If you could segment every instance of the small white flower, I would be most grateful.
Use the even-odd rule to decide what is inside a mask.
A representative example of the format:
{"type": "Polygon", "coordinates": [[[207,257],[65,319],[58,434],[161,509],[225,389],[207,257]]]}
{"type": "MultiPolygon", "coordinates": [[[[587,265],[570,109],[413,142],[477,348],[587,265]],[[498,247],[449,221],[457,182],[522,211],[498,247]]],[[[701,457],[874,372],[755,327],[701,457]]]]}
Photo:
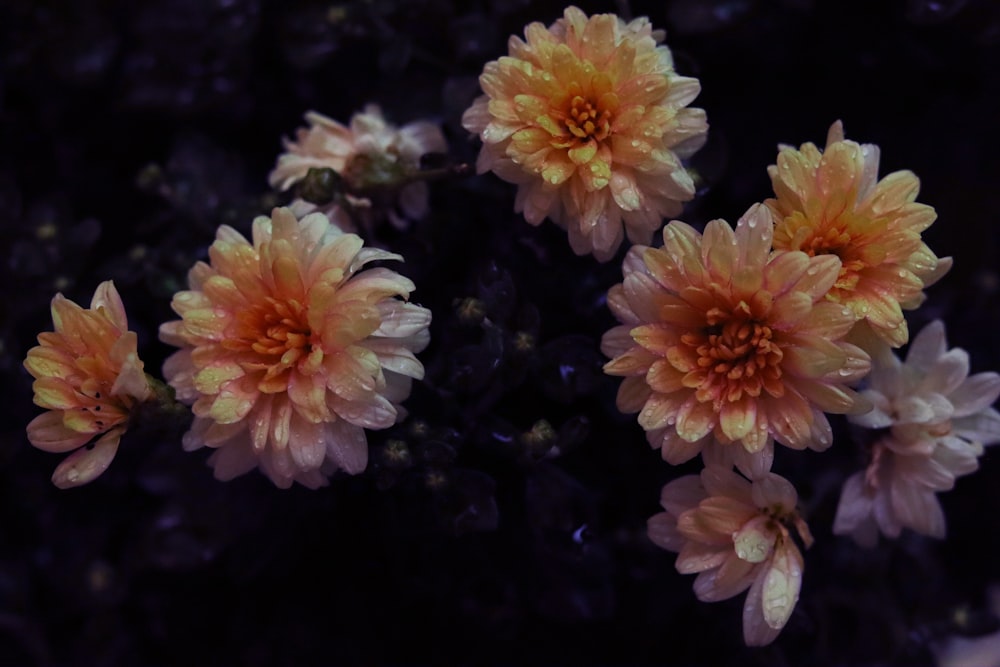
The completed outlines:
{"type": "Polygon", "coordinates": [[[1000,394],[1000,375],[990,371],[969,376],[969,356],[963,349],[947,349],[943,322],[935,321],[926,326],[911,343],[905,363],[901,362],[886,345],[879,342],[873,352],[873,365],[868,388],[862,392],[874,405],[872,412],[848,418],[857,425],[873,429],[886,429],[885,435],[875,441],[868,470],[854,474],[844,484],[833,532],[852,535],[860,545],[874,545],[879,531],[889,537],[897,537],[904,527],[936,538],[945,536],[945,519],[935,493],[952,489],[956,478],[976,471],[984,446],[1000,442],[1000,414],[991,406],[1000,394]]]}

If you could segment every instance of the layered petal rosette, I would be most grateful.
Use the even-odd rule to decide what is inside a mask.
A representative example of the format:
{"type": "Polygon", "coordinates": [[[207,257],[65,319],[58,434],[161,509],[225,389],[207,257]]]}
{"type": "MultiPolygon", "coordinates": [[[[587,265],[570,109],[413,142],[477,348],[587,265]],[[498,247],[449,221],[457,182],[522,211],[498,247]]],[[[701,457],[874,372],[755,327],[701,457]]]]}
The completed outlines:
{"type": "Polygon", "coordinates": [[[841,272],[826,298],[849,307],[857,320],[862,321],[894,348],[908,341],[908,329],[901,310],[916,308],[924,298],[922,290],[937,281],[951,267],[951,258],[939,259],[921,239],[921,233],[936,220],[934,208],[916,202],[920,180],[910,171],[898,171],[878,180],[879,147],[846,140],[839,120],[830,128],[825,151],[808,142],[798,149],[788,146],[781,147],[776,164],[768,168],[776,197],[765,202],[775,217],[774,249],[803,251],[811,255],[835,255],[841,259],[841,272]]]}
{"type": "Polygon", "coordinates": [[[194,424],[183,440],[185,449],[215,448],[209,460],[217,478],[227,480],[259,467],[276,485],[285,488],[296,482],[312,488],[325,484],[329,475],[338,468],[355,475],[365,469],[368,455],[365,429],[383,429],[402,418],[399,403],[409,395],[412,381],[423,377],[423,367],[413,354],[426,347],[431,316],[427,309],[404,301],[415,287],[410,280],[386,268],[361,269],[371,261],[403,258],[378,249],[364,248],[359,236],[343,233],[319,212],[297,221],[289,209],[275,209],[271,217],[259,217],[253,222],[252,243],[230,227],[221,226],[209,251],[210,263],[198,262],[189,274],[190,290],[177,293],[171,305],[182,319],[161,325],[161,340],[181,348],[165,362],[164,373],[182,401],[193,405],[194,424]]]}
{"type": "Polygon", "coordinates": [[[697,574],[693,590],[700,601],[711,602],[727,599],[749,589],[743,608],[743,631],[745,643],[750,646],[763,646],[773,641],[787,622],[798,600],[804,565],[802,556],[791,535],[788,526],[794,527],[807,547],[813,542],[807,527],[796,512],[797,493],[788,481],[773,473],[764,473],[750,482],[730,469],[711,463],[698,475],[685,476],[669,483],[662,489],[661,504],[666,511],[651,517],[648,522],[648,535],[655,544],[667,550],[677,552],[676,567],[681,574],[697,574]]]}
{"type": "Polygon", "coordinates": [[[959,347],[948,351],[943,323],[938,320],[927,325],[913,340],[903,364],[884,343],[875,351],[867,388],[863,392],[875,406],[870,413],[849,418],[857,425],[877,430],[867,470],[852,475],[844,485],[834,525],[834,533],[852,535],[861,545],[872,546],[880,533],[895,539],[904,527],[932,537],[944,538],[946,530],[945,518],[936,494],[953,488],[956,478],[977,471],[984,446],[1000,443],[1000,414],[992,405],[1000,395],[1000,375],[992,371],[969,375],[969,355],[959,347]]]}
{"type": "Polygon", "coordinates": [[[648,244],[665,217],[677,215],[695,192],[693,181],[680,162],[703,145],[708,130],[704,112],[687,106],[701,90],[698,80],[676,75],[669,48],[656,44],[663,34],[653,30],[645,17],[627,23],[611,13],[589,16],[572,6],[549,29],[537,22],[526,27],[524,41],[513,35],[509,41],[509,55],[487,64],[479,80],[484,93],[463,116],[463,125],[484,141],[476,166],[479,173],[490,171],[519,187],[514,208],[535,226],[547,217],[568,230],[571,246],[578,255],[591,253],[604,262],[614,255],[626,235],[632,242],[648,244]]]}
{"type": "Polygon", "coordinates": [[[123,303],[113,283],[107,280],[99,285],[87,310],[58,294],[52,300],[51,311],[55,331],[38,334],[39,345],[30,349],[23,365],[35,379],[33,386],[35,404],[48,410],[31,421],[26,429],[31,445],[46,451],[59,453],[72,452],[55,470],[51,481],[61,488],[77,486],[91,481],[107,469],[117,452],[122,435],[126,432],[133,407],[153,397],[153,390],[137,353],[137,336],[129,330],[123,303]]]}
{"type": "MultiPolygon", "coordinates": [[[[369,104],[364,110],[353,115],[348,127],[317,112],[308,112],[305,117],[309,127],[297,129],[295,141],[284,139],[284,151],[269,176],[270,185],[285,191],[305,178],[311,168],[329,168],[338,173],[354,193],[376,192],[387,189],[395,193],[395,206],[384,212],[395,227],[404,228],[409,221],[423,218],[428,210],[428,188],[425,182],[413,179],[420,169],[421,159],[426,154],[447,152],[447,145],[440,128],[430,122],[418,121],[399,127],[387,122],[378,106],[369,104]]],[[[350,215],[340,206],[334,203],[321,209],[332,221],[343,229],[352,229],[353,222],[350,215]]],[[[370,213],[373,204],[366,196],[350,196],[351,204],[364,213],[370,213]]],[[[303,214],[315,211],[316,207],[303,201],[295,201],[294,209],[303,214]]]]}
{"type": "Polygon", "coordinates": [[[601,350],[610,358],[604,372],[625,378],[618,392],[617,406],[624,412],[636,412],[652,446],[662,449],[663,458],[674,465],[692,458],[714,439],[726,446],[742,447],[746,452],[771,457],[772,439],[793,448],[826,449],[833,441],[826,413],[865,412],[869,403],[846,385],[866,375],[871,361],[862,349],[840,340],[855,322],[851,310],[823,298],[841,270],[836,255],[809,256],[802,252],[771,252],[772,222],[767,208],[756,204],[739,221],[735,231],[721,219],[708,223],[703,236],[684,222],[672,221],[663,231],[663,248],[632,247],[623,265],[624,281],[608,292],[609,307],[622,324],[604,334],[601,350]]]}

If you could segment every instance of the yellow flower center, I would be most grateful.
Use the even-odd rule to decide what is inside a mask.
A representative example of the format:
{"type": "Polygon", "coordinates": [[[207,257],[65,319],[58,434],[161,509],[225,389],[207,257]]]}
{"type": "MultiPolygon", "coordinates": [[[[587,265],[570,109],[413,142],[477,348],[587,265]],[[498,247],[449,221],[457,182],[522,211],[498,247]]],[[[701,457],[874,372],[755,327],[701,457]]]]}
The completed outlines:
{"type": "Polygon", "coordinates": [[[683,385],[696,390],[695,395],[700,402],[712,401],[718,406],[725,402],[739,401],[745,394],[756,398],[764,390],[776,397],[784,394],[784,388],[780,380],[782,373],[780,366],[783,354],[770,327],[753,317],[747,304],[742,301],[731,313],[717,307],[706,312],[707,326],[700,330],[683,334],[680,340],[696,360],[697,369],[690,371],[683,379],[683,385]]]}
{"type": "Polygon", "coordinates": [[[610,134],[611,113],[609,109],[602,109],[598,104],[579,95],[572,97],[565,115],[564,123],[569,132],[581,142],[592,140],[601,141],[610,134]]]}

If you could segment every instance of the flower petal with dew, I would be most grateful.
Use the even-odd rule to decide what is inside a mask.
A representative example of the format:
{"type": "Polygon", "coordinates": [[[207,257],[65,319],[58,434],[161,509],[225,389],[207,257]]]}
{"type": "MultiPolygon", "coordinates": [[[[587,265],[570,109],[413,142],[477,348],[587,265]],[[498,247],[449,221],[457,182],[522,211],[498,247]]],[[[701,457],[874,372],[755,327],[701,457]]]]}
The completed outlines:
{"type": "Polygon", "coordinates": [[[775,217],[774,249],[799,250],[812,256],[835,255],[841,260],[840,273],[826,298],[849,307],[857,320],[862,321],[893,348],[903,345],[909,336],[902,310],[916,308],[924,298],[922,290],[937,281],[951,266],[950,258],[938,259],[921,239],[921,234],[937,218],[933,208],[916,202],[920,180],[910,171],[898,171],[878,180],[879,147],[846,140],[839,120],[830,128],[825,151],[808,142],[798,149],[782,145],[776,163],[768,168],[776,197],[765,202],[775,217]]]}
{"type": "MultiPolygon", "coordinates": [[[[602,351],[612,359],[604,366],[605,373],[625,377],[618,394],[618,408],[625,412],[639,411],[638,420],[653,447],[661,449],[663,458],[674,465],[690,459],[713,443],[741,447],[750,455],[770,457],[774,440],[793,448],[826,449],[833,440],[824,412],[843,414],[868,411],[870,404],[847,386],[867,373],[870,361],[864,350],[840,340],[855,322],[850,310],[823,298],[839,273],[839,260],[833,256],[810,257],[803,252],[771,252],[772,220],[767,208],[756,204],[739,221],[735,231],[720,219],[707,224],[704,235],[678,220],[665,227],[663,249],[633,246],[623,264],[624,281],[608,292],[609,307],[622,325],[609,330],[602,339],[602,351]]],[[[740,469],[745,472],[756,466],[741,455],[740,469]]]]}
{"type": "Polygon", "coordinates": [[[687,106],[701,90],[698,80],[677,75],[669,48],[657,44],[662,37],[644,17],[627,23],[613,14],[588,15],[571,6],[549,29],[536,22],[526,27],[524,40],[514,36],[509,39],[509,55],[487,64],[479,80],[484,92],[463,115],[463,126],[484,141],[477,163],[478,172],[494,171],[500,178],[519,186],[514,209],[535,226],[547,217],[568,230],[571,246],[577,255],[592,253],[600,261],[610,260],[626,236],[634,243],[648,244],[665,217],[677,215],[695,192],[693,181],[681,163],[705,143],[707,128],[704,111],[687,106]]]}
{"type": "Polygon", "coordinates": [[[656,545],[678,553],[676,569],[683,574],[698,573],[693,587],[699,600],[709,602],[727,599],[749,589],[743,612],[744,642],[751,646],[763,646],[773,641],[787,622],[798,600],[803,570],[802,555],[792,538],[789,526],[794,527],[807,547],[811,545],[811,535],[796,510],[797,494],[789,481],[773,473],[764,473],[750,482],[729,468],[709,463],[698,476],[685,476],[666,484],[661,495],[661,504],[666,511],[649,518],[648,535],[656,545]]]}
{"type": "Polygon", "coordinates": [[[880,533],[897,538],[904,527],[939,539],[945,535],[945,517],[935,494],[952,488],[956,478],[975,471],[985,446],[1000,443],[1000,413],[991,406],[1000,395],[1000,375],[992,371],[970,375],[968,354],[960,348],[947,349],[944,325],[938,320],[927,325],[911,342],[904,364],[898,359],[885,342],[878,342],[873,349],[873,367],[867,383],[869,387],[862,392],[875,406],[869,414],[848,417],[857,425],[875,430],[876,436],[867,470],[852,475],[844,484],[834,526],[835,534],[851,534],[860,545],[872,546],[880,533]]]}
{"type": "MultiPolygon", "coordinates": [[[[313,111],[304,116],[310,127],[296,131],[296,141],[284,139],[285,153],[279,156],[277,164],[269,176],[270,185],[284,191],[304,179],[311,168],[328,168],[337,171],[353,194],[384,190],[397,190],[395,201],[401,215],[391,208],[385,213],[397,228],[406,228],[408,221],[423,218],[428,210],[428,188],[425,182],[412,180],[419,170],[421,158],[426,154],[447,152],[447,145],[440,129],[430,122],[419,121],[398,127],[387,122],[378,106],[369,104],[363,111],[353,114],[349,127],[313,111]]],[[[327,214],[330,220],[345,230],[353,229],[351,215],[335,202],[320,209],[306,202],[297,199],[294,206],[302,215],[319,210],[327,214]]],[[[347,197],[357,210],[369,213],[373,203],[363,195],[347,197]]]]}
{"type": "Polygon", "coordinates": [[[27,434],[30,442],[39,449],[58,453],[73,452],[55,470],[52,480],[57,487],[66,488],[88,483],[107,469],[117,452],[120,440],[127,429],[132,410],[137,404],[152,399],[153,391],[137,353],[137,336],[129,330],[123,303],[112,281],[105,281],[98,286],[88,310],[58,294],[52,299],[51,310],[55,331],[38,335],[39,345],[30,349],[23,365],[35,379],[33,386],[35,404],[48,410],[28,423],[27,434]]]}
{"type": "Polygon", "coordinates": [[[209,460],[217,478],[227,480],[258,467],[280,488],[297,482],[314,489],[323,485],[337,468],[356,475],[367,466],[366,428],[385,429],[403,416],[399,403],[409,395],[412,380],[423,377],[423,365],[413,356],[429,343],[430,311],[404,301],[415,287],[410,280],[386,268],[361,269],[371,261],[403,258],[378,249],[364,248],[359,236],[344,233],[319,212],[297,220],[289,209],[275,209],[270,217],[258,217],[253,224],[252,243],[228,226],[221,226],[209,251],[210,263],[199,262],[189,273],[190,290],[176,293],[172,306],[182,319],[161,325],[160,339],[181,349],[165,361],[164,373],[182,401],[193,405],[194,423],[184,439],[184,449],[215,448],[209,460]]]}

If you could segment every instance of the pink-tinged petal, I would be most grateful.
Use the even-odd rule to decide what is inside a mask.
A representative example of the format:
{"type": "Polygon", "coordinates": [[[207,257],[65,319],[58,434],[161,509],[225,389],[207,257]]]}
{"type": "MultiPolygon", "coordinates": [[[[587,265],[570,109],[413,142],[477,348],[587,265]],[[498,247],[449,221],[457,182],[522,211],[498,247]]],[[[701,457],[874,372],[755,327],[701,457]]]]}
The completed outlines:
{"type": "Polygon", "coordinates": [[[954,417],[963,417],[974,415],[984,410],[993,404],[1000,395],[1000,375],[993,372],[986,372],[973,375],[964,380],[948,397],[954,407],[954,417]]]}
{"type": "Polygon", "coordinates": [[[738,244],[732,229],[728,225],[716,221],[706,226],[701,249],[703,263],[716,279],[727,280],[733,275],[738,255],[738,244]]]}
{"type": "Polygon", "coordinates": [[[673,419],[677,416],[678,412],[684,403],[684,396],[670,395],[653,393],[648,399],[639,414],[638,419],[639,424],[647,431],[663,428],[673,419]]]}
{"type": "Polygon", "coordinates": [[[743,608],[743,636],[745,644],[752,647],[765,646],[773,642],[780,632],[780,628],[772,628],[765,619],[763,609],[763,595],[764,583],[768,570],[761,568],[750,586],[743,608]]]}
{"type": "Polygon", "coordinates": [[[770,255],[773,231],[773,219],[769,210],[761,204],[755,204],[739,219],[735,233],[738,249],[739,247],[737,278],[740,288],[750,293],[754,292],[762,286],[765,267],[770,255]]]}
{"type": "Polygon", "coordinates": [[[692,574],[719,567],[731,556],[730,548],[704,544],[690,540],[685,542],[680,551],[676,560],[675,567],[680,574],[692,574]]]}
{"type": "Polygon", "coordinates": [[[729,567],[726,573],[721,572],[722,568],[713,569],[700,573],[693,584],[693,589],[697,598],[704,602],[715,602],[730,598],[740,593],[750,585],[753,579],[754,570],[753,565],[739,559],[730,552],[729,559],[726,563],[729,567]],[[725,579],[720,581],[723,574],[729,574],[725,579]]]}
{"type": "Polygon", "coordinates": [[[803,252],[791,251],[777,251],[772,254],[765,271],[763,288],[776,295],[785,293],[794,287],[798,291],[809,294],[811,300],[815,300],[809,292],[799,282],[810,267],[811,258],[803,252]]]}
{"type": "Polygon", "coordinates": [[[619,388],[616,399],[616,406],[618,410],[626,414],[640,411],[651,395],[651,390],[642,377],[627,377],[622,382],[619,388]]]}
{"type": "MultiPolygon", "coordinates": [[[[926,370],[926,374],[916,386],[916,391],[920,393],[934,392],[946,396],[957,390],[969,375],[969,354],[964,350],[957,348],[946,352],[936,359],[926,370]]],[[[1000,393],[1000,376],[997,376],[997,392],[1000,393]]]]}
{"type": "Polygon", "coordinates": [[[120,440],[124,429],[113,429],[102,436],[90,447],[80,448],[64,460],[55,470],[52,477],[53,484],[62,489],[79,486],[90,482],[106,470],[117,453],[120,440]]]}
{"type": "Polygon", "coordinates": [[[669,513],[675,517],[688,510],[696,507],[707,495],[699,475],[688,475],[676,479],[665,485],[661,491],[660,504],[669,513]]]}
{"type": "Polygon", "coordinates": [[[676,519],[668,513],[664,512],[655,515],[647,520],[647,534],[649,538],[653,543],[662,548],[670,551],[679,552],[686,542],[686,539],[677,531],[676,524],[676,519]]]}
{"type": "Polygon", "coordinates": [[[708,437],[691,442],[681,438],[672,428],[666,428],[659,436],[650,439],[651,444],[655,447],[660,447],[663,460],[672,465],[678,465],[692,459],[700,453],[705,443],[711,441],[708,437]]]}
{"type": "Polygon", "coordinates": [[[318,469],[323,463],[326,453],[327,431],[324,424],[312,422],[304,418],[297,412],[293,411],[289,425],[288,451],[297,469],[302,472],[318,469]]]}
{"type": "Polygon", "coordinates": [[[341,420],[326,425],[329,432],[326,446],[327,456],[332,461],[341,469],[350,474],[358,474],[364,471],[367,466],[368,456],[367,440],[363,429],[341,420]]]}
{"type": "Polygon", "coordinates": [[[851,329],[855,322],[853,311],[843,305],[828,301],[824,301],[814,305],[805,320],[799,323],[797,330],[804,334],[816,336],[833,341],[842,339],[851,329]]]}
{"type": "Polygon", "coordinates": [[[849,477],[843,485],[832,530],[835,535],[850,535],[855,532],[857,528],[872,517],[873,509],[872,499],[866,491],[864,473],[858,472],[849,477]]]}
{"type": "Polygon", "coordinates": [[[228,481],[248,472],[257,466],[257,458],[249,441],[240,441],[215,450],[208,460],[209,466],[213,468],[214,477],[221,481],[228,481]]]}
{"type": "Polygon", "coordinates": [[[738,471],[751,480],[769,472],[773,463],[774,453],[773,443],[768,436],[765,445],[752,453],[739,443],[724,444],[713,439],[705,447],[702,453],[706,467],[713,466],[729,469],[735,466],[738,471]]]}
{"type": "Polygon", "coordinates": [[[810,440],[808,447],[814,451],[821,452],[829,448],[833,443],[833,432],[825,413],[813,407],[813,421],[810,434],[810,440]]]}
{"type": "Polygon", "coordinates": [[[700,477],[708,495],[713,496],[725,496],[736,500],[746,506],[748,512],[753,513],[754,509],[751,493],[751,483],[730,469],[713,465],[708,465],[701,472],[700,477]]]}
{"type": "Polygon", "coordinates": [[[908,479],[898,479],[891,487],[890,494],[892,510],[900,524],[924,535],[941,539],[945,537],[946,528],[944,514],[933,490],[920,486],[908,479]]]}
{"type": "Polygon", "coordinates": [[[811,440],[811,428],[813,417],[810,409],[804,398],[793,392],[786,392],[784,396],[778,399],[771,397],[765,399],[767,418],[774,431],[774,437],[781,443],[794,449],[802,449],[808,446],[811,440]]]}
{"type": "Polygon", "coordinates": [[[33,446],[44,451],[55,453],[61,453],[73,450],[84,445],[93,438],[93,433],[83,433],[67,428],[63,422],[63,413],[59,411],[46,411],[32,420],[27,427],[27,436],[33,446]]]}
{"type": "Polygon", "coordinates": [[[953,432],[958,436],[983,445],[991,445],[1000,443],[1000,414],[994,408],[987,408],[968,416],[955,418],[952,423],[953,432]]]}
{"type": "Polygon", "coordinates": [[[778,506],[787,512],[794,510],[798,501],[798,497],[794,487],[788,480],[774,473],[768,472],[753,480],[752,489],[752,497],[756,506],[763,509],[772,509],[778,506]]]}
{"type": "Polygon", "coordinates": [[[795,286],[796,290],[809,294],[813,299],[817,300],[826,296],[838,278],[841,267],[841,260],[835,255],[821,255],[810,258],[808,268],[804,275],[795,286]]]}
{"type": "Polygon", "coordinates": [[[847,356],[842,348],[835,343],[818,337],[801,335],[795,340],[801,344],[784,348],[785,354],[782,364],[783,370],[802,378],[820,378],[831,372],[838,372],[846,364],[847,356]]]}
{"type": "Polygon", "coordinates": [[[698,507],[683,514],[678,518],[678,529],[690,539],[710,544],[731,544],[733,533],[737,531],[756,513],[756,509],[728,496],[710,496],[701,502],[698,507]]]}

